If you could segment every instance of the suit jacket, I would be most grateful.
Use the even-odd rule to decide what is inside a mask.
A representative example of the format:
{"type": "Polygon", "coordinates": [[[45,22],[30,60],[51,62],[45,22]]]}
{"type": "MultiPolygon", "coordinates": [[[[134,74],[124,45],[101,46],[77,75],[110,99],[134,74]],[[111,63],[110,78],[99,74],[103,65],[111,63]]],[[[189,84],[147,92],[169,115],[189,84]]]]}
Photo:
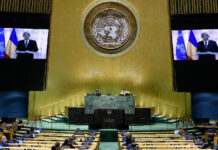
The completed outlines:
{"type": "Polygon", "coordinates": [[[93,95],[97,96],[101,96],[101,92],[95,92],[97,91],[93,92],[93,95]]]}
{"type": "MultiPolygon", "coordinates": [[[[210,40],[209,39],[207,48],[205,48],[204,41],[202,41],[198,42],[197,49],[198,52],[208,52],[206,51],[214,52],[218,52],[217,43],[214,41],[210,40]]],[[[199,55],[199,60],[203,60],[207,61],[211,60],[215,60],[215,55],[199,55]]]]}
{"type": "MultiPolygon", "coordinates": [[[[29,40],[27,47],[25,47],[25,45],[24,40],[22,40],[18,42],[17,50],[21,51],[25,51],[27,50],[31,51],[36,52],[38,51],[38,47],[36,41],[32,40],[29,40]]],[[[17,57],[17,59],[33,59],[33,54],[18,54],[17,57]]]]}

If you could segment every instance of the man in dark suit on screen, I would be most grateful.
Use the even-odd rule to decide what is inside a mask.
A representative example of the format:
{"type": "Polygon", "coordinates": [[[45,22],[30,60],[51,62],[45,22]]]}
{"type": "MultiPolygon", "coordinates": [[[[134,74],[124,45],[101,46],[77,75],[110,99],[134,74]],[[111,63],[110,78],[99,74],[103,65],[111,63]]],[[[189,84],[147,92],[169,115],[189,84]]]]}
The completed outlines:
{"type": "MultiPolygon", "coordinates": [[[[197,48],[197,52],[218,52],[217,43],[215,41],[209,40],[209,34],[205,32],[201,34],[201,38],[203,39],[202,41],[198,42],[197,48]]],[[[207,61],[211,61],[216,60],[216,59],[215,55],[211,54],[207,54],[205,55],[199,55],[199,60],[207,61]]]]}
{"type": "Polygon", "coordinates": [[[17,55],[17,59],[28,60],[32,60],[34,58],[34,54],[33,53],[38,51],[38,47],[36,41],[32,40],[29,39],[31,35],[30,34],[29,32],[24,32],[23,34],[24,40],[19,41],[18,43],[17,50],[16,50],[18,54],[17,55]]]}

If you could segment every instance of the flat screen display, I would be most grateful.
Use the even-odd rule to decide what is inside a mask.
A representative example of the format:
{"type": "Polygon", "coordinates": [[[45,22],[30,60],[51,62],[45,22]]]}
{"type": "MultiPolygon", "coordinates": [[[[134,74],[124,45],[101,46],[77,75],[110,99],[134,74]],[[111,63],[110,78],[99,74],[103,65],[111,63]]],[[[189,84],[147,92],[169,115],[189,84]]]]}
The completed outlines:
{"type": "Polygon", "coordinates": [[[48,40],[49,30],[47,29],[40,29],[20,28],[0,28],[0,59],[15,59],[22,60],[41,59],[45,59],[47,58],[47,54],[48,40]]]}
{"type": "Polygon", "coordinates": [[[49,46],[50,18],[50,14],[13,13],[7,12],[1,12],[0,15],[0,66],[1,70],[0,77],[0,90],[21,91],[40,91],[46,89],[47,70],[48,52],[49,46]]]}
{"type": "Polygon", "coordinates": [[[170,17],[171,23],[171,41],[170,41],[172,45],[171,54],[173,69],[174,86],[174,90],[180,92],[218,92],[218,53],[217,47],[218,41],[218,22],[214,20],[216,20],[218,16],[217,14],[195,14],[191,15],[174,15],[170,17]]]}
{"type": "Polygon", "coordinates": [[[172,33],[172,38],[173,56],[173,60],[180,61],[178,60],[197,61],[211,61],[218,60],[218,50],[217,46],[218,38],[218,29],[202,29],[198,30],[172,30],[171,35],[172,33]]]}

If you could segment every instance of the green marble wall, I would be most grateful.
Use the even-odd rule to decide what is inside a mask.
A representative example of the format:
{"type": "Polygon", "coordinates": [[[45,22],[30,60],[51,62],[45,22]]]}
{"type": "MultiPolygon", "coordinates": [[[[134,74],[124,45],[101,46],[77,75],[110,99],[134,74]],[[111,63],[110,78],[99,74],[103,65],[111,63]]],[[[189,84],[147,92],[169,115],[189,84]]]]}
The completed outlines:
{"type": "Polygon", "coordinates": [[[135,97],[133,96],[85,96],[85,114],[94,114],[94,110],[99,109],[123,109],[125,110],[125,114],[135,114],[135,97]]]}

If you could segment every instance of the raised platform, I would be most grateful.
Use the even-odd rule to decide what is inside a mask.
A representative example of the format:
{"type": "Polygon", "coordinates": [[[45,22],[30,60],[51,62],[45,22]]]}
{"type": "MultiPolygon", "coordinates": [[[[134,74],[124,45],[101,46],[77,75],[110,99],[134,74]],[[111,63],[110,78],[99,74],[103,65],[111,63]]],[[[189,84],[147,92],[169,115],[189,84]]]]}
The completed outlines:
{"type": "MultiPolygon", "coordinates": [[[[56,123],[51,122],[35,121],[30,121],[24,120],[24,124],[25,123],[33,127],[44,129],[55,130],[76,130],[74,129],[79,128],[82,130],[89,130],[89,126],[87,125],[69,124],[65,122],[54,122],[56,123]]],[[[192,126],[192,124],[185,124],[179,123],[179,124],[177,127],[176,123],[169,124],[165,123],[155,123],[151,125],[130,125],[128,131],[168,131],[177,129],[178,127],[179,126],[186,128],[191,128],[192,126]]],[[[119,131],[121,130],[113,129],[101,129],[98,131],[119,131]]]]}

